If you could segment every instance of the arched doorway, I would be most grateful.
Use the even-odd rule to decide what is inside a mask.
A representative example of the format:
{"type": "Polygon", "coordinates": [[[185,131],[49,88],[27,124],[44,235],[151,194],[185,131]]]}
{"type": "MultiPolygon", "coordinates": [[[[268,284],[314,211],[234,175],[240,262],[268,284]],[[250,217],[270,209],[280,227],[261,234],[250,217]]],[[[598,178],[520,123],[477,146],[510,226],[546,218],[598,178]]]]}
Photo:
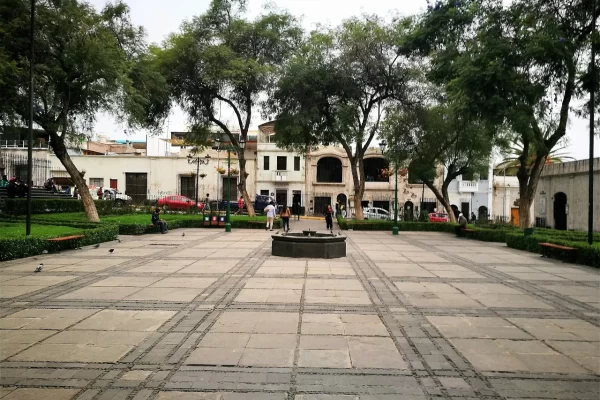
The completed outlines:
{"type": "Polygon", "coordinates": [[[412,202],[411,201],[407,201],[404,205],[404,220],[407,221],[412,221],[414,218],[414,206],[412,202]]]}
{"type": "Polygon", "coordinates": [[[554,228],[558,230],[567,230],[567,198],[566,194],[562,192],[559,192],[554,195],[553,211],[554,209],[554,228]]]}
{"type": "Polygon", "coordinates": [[[457,206],[453,204],[451,206],[452,211],[454,214],[456,219],[458,219],[458,217],[460,213],[460,212],[457,206]]]}
{"type": "Polygon", "coordinates": [[[486,206],[480,206],[478,209],[478,218],[477,216],[478,221],[487,221],[488,219],[488,210],[486,206]]]}
{"type": "MultiPolygon", "coordinates": [[[[337,195],[336,200],[337,204],[339,204],[340,209],[339,211],[344,218],[346,218],[347,202],[347,197],[345,194],[341,193],[337,195]]],[[[336,208],[336,217],[337,215],[338,210],[336,208]]]]}

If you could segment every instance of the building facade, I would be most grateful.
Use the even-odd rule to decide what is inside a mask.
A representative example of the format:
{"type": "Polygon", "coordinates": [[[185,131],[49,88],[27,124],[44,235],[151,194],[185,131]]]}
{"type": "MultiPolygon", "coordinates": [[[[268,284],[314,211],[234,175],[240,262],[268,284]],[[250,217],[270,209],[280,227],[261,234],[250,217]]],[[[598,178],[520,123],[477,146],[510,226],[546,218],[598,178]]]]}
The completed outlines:
{"type": "MultiPolygon", "coordinates": [[[[579,230],[584,231],[588,229],[589,160],[576,161],[546,165],[540,177],[535,197],[535,225],[541,227],[548,227],[560,230],[579,230]]],[[[593,231],[600,231],[600,158],[595,158],[593,162],[594,196],[594,212],[593,231]]]]}
{"type": "Polygon", "coordinates": [[[487,174],[474,179],[473,177],[461,176],[451,181],[448,187],[449,200],[452,208],[456,211],[462,212],[470,220],[473,213],[478,220],[488,220],[492,214],[493,204],[493,180],[489,178],[493,176],[493,170],[491,165],[487,174]]]}

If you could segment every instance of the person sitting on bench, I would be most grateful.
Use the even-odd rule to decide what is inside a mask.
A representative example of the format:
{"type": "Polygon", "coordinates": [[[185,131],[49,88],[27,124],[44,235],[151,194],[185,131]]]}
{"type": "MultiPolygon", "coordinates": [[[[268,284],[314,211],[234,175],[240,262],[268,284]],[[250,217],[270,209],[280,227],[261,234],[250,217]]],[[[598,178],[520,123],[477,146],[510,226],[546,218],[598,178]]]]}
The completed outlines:
{"type": "Polygon", "coordinates": [[[155,225],[159,225],[161,230],[162,234],[166,234],[168,232],[167,227],[167,225],[165,221],[160,219],[160,209],[156,206],[152,214],[152,224],[155,225]]]}
{"type": "Polygon", "coordinates": [[[462,213],[460,213],[458,219],[458,221],[459,225],[455,228],[457,236],[460,236],[462,231],[467,228],[467,220],[462,213]]]}

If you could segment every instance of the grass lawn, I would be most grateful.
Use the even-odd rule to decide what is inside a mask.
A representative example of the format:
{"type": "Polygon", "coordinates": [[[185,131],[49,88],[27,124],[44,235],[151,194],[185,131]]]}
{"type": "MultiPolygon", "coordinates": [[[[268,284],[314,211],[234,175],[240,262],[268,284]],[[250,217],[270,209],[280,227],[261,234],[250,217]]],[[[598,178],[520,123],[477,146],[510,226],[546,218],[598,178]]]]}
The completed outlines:
{"type": "MultiPolygon", "coordinates": [[[[62,236],[67,236],[81,234],[84,230],[76,228],[59,226],[31,224],[31,237],[40,238],[52,238],[62,236]]],[[[25,237],[25,222],[20,223],[0,223],[0,239],[17,239],[25,237]]]]}
{"type": "MultiPolygon", "coordinates": [[[[123,223],[132,224],[147,224],[151,223],[151,213],[146,214],[130,214],[107,216],[100,216],[101,222],[123,223]]],[[[88,222],[87,218],[84,213],[57,213],[55,214],[42,214],[34,215],[33,218],[38,220],[51,221],[88,222]]],[[[201,214],[161,214],[161,220],[170,221],[196,219],[201,220],[204,216],[201,214]]],[[[231,215],[231,221],[239,220],[266,221],[266,216],[258,216],[251,218],[245,216],[231,215]]]]}

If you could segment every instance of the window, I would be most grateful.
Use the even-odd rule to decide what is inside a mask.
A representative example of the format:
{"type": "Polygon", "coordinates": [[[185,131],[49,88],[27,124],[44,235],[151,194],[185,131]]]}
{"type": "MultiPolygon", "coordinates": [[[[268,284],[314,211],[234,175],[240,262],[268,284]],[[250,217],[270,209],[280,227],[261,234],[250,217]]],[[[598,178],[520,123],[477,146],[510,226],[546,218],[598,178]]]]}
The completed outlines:
{"type": "Polygon", "coordinates": [[[286,171],[287,169],[287,157],[285,156],[277,156],[277,170],[280,171],[286,171]]]}
{"type": "Polygon", "coordinates": [[[264,156],[264,160],[263,167],[264,170],[270,170],[270,165],[269,160],[270,162],[269,156],[264,156]]]}
{"type": "Polygon", "coordinates": [[[342,164],[340,160],[336,158],[330,157],[325,157],[320,159],[317,163],[317,182],[325,182],[342,183],[342,164]]]}
{"type": "Polygon", "coordinates": [[[371,158],[364,159],[365,181],[370,182],[389,182],[389,177],[384,174],[383,170],[387,169],[389,165],[387,161],[383,158],[379,157],[371,157],[371,158]]]}
{"type": "Polygon", "coordinates": [[[90,178],[90,183],[89,183],[91,186],[102,187],[104,186],[104,182],[103,178],[90,178]]]}
{"type": "Polygon", "coordinates": [[[300,158],[299,156],[295,156],[294,159],[294,171],[300,171],[300,158]]]}
{"type": "Polygon", "coordinates": [[[260,193],[261,196],[269,196],[269,190],[261,190],[260,193]]]}

